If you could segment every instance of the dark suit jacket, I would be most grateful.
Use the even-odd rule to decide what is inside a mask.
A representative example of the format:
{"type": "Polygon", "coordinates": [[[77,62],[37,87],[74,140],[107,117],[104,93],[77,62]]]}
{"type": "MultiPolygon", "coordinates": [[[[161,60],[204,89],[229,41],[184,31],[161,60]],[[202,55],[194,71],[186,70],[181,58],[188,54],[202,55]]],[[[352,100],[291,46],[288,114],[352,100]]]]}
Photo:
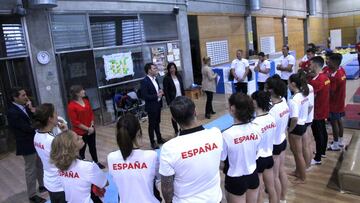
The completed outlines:
{"type": "MultiPolygon", "coordinates": [[[[162,100],[158,101],[157,91],[156,90],[151,80],[148,76],[144,76],[146,77],[142,80],[140,90],[141,88],[141,97],[144,101],[145,99],[145,111],[150,112],[155,112],[160,110],[162,106],[162,100]]],[[[158,84],[159,86],[159,84],[156,78],[157,85],[158,84]]]]}
{"type": "Polygon", "coordinates": [[[28,109],[27,112],[29,116],[29,117],[18,107],[11,103],[8,110],[7,115],[9,126],[15,136],[16,144],[16,154],[19,155],[28,155],[32,154],[36,152],[34,145],[34,139],[35,131],[33,127],[32,129],[31,123],[31,119],[33,115],[28,109]]]}
{"type": "MultiPolygon", "coordinates": [[[[170,74],[168,74],[164,77],[163,84],[165,97],[168,105],[175,99],[176,95],[176,88],[172,78],[170,74]]],[[[181,94],[183,97],[185,94],[182,79],[182,78],[178,73],[177,78],[180,84],[181,94]]]]}

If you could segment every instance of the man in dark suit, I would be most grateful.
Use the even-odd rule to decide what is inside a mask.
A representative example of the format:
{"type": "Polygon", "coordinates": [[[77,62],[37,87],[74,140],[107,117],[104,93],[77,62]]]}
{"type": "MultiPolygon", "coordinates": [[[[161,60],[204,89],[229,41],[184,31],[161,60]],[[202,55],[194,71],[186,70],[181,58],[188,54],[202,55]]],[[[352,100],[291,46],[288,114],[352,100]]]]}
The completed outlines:
{"type": "Polygon", "coordinates": [[[162,102],[162,97],[164,94],[162,90],[160,89],[159,84],[156,78],[158,71],[157,67],[152,63],[147,63],[144,68],[147,75],[141,82],[141,96],[145,101],[145,110],[148,114],[148,122],[149,120],[148,132],[152,148],[155,149],[159,147],[156,144],[154,138],[154,131],[155,131],[157,139],[158,144],[163,144],[165,141],[162,139],[160,131],[160,126],[162,102]]]}
{"type": "Polygon", "coordinates": [[[32,107],[30,100],[29,100],[25,91],[23,88],[12,88],[11,91],[11,102],[8,110],[7,115],[9,126],[15,136],[16,144],[16,155],[20,155],[23,156],[25,163],[25,171],[27,190],[29,200],[33,202],[38,203],[46,202],[46,200],[37,195],[36,188],[36,179],[38,180],[39,186],[39,191],[42,192],[46,191],[43,182],[43,170],[42,166],[41,161],[37,155],[34,146],[34,139],[35,131],[31,125],[31,120],[33,113],[36,109],[32,107]]]}

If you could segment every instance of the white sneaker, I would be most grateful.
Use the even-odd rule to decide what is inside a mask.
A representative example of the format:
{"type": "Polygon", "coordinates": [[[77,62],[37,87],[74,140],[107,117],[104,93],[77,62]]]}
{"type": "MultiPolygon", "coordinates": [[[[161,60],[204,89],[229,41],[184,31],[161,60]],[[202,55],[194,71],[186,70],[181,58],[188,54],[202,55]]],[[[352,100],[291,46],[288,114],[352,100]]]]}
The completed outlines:
{"type": "Polygon", "coordinates": [[[334,143],[330,144],[327,150],[332,151],[340,151],[341,149],[338,144],[338,142],[332,142],[334,143]]]}
{"type": "Polygon", "coordinates": [[[342,136],[341,138],[340,136],[339,139],[338,143],[339,147],[342,147],[340,148],[344,147],[343,140],[342,136]]]}
{"type": "Polygon", "coordinates": [[[311,165],[321,165],[321,161],[317,161],[313,159],[311,161],[311,165]]]}

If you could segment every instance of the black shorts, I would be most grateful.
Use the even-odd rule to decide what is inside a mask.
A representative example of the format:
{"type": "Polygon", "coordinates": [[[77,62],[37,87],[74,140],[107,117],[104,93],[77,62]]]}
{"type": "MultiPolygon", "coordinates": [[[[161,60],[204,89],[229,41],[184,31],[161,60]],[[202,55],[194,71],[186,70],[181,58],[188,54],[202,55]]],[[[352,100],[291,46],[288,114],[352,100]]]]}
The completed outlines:
{"type": "Polygon", "coordinates": [[[307,126],[305,125],[296,125],[296,127],[289,133],[296,135],[301,136],[306,132],[307,126]]]}
{"type": "Polygon", "coordinates": [[[265,158],[261,157],[259,157],[256,161],[257,167],[257,171],[258,173],[262,173],[267,169],[271,169],[273,167],[274,163],[273,157],[272,156],[266,157],[265,158]]]}
{"type": "Polygon", "coordinates": [[[308,122],[310,123],[305,123],[306,129],[307,127],[312,125],[312,122],[308,122]]]}
{"type": "Polygon", "coordinates": [[[225,178],[225,187],[226,191],[232,194],[241,196],[242,195],[249,189],[254,189],[258,188],[259,184],[259,180],[258,175],[256,169],[253,174],[247,175],[246,175],[238,177],[231,177],[226,175],[225,178]]]}
{"type": "Polygon", "coordinates": [[[281,152],[285,150],[286,150],[287,144],[287,140],[285,139],[281,144],[277,145],[273,145],[273,155],[280,155],[281,152]]]}

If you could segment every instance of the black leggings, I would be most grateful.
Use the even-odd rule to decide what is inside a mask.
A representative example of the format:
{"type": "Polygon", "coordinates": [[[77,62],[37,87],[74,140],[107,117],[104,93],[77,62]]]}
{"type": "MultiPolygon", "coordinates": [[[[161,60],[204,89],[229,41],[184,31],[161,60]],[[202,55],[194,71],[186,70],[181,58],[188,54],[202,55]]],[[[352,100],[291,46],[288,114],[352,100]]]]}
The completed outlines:
{"type": "Polygon", "coordinates": [[[210,115],[213,111],[212,103],[213,97],[213,92],[209,91],[205,91],[207,98],[206,102],[205,115],[210,115]]]}
{"type": "Polygon", "coordinates": [[[85,144],[84,145],[82,149],[80,149],[79,154],[79,155],[81,159],[85,159],[86,144],[87,145],[89,145],[89,151],[91,155],[92,159],[95,163],[98,163],[98,160],[96,146],[96,134],[94,131],[94,133],[89,135],[85,134],[82,137],[85,144]]]}

